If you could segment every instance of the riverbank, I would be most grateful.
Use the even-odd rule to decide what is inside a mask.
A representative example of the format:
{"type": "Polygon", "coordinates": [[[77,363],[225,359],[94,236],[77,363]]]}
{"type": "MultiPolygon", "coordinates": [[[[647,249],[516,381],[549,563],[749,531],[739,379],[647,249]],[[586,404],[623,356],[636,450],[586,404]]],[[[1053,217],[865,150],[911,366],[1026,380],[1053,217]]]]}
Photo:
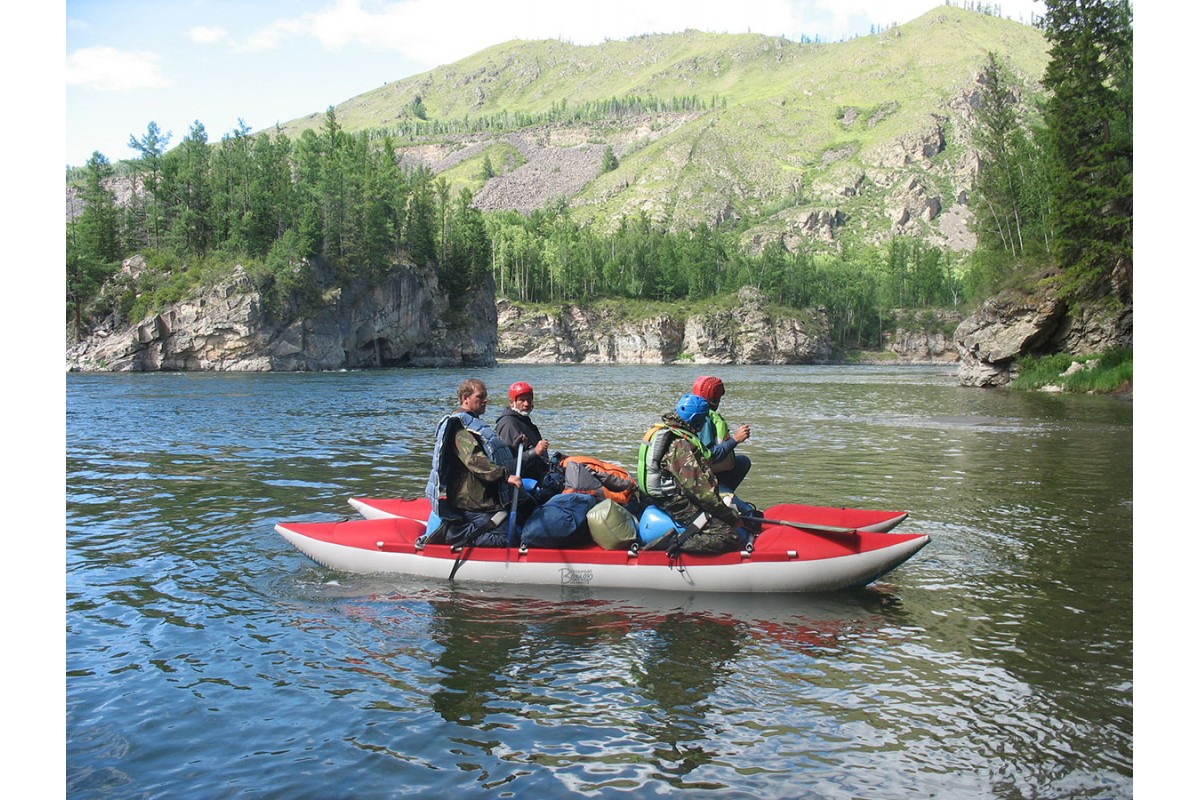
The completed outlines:
{"type": "Polygon", "coordinates": [[[1025,357],[1017,360],[1017,376],[1010,385],[1019,390],[1110,395],[1117,399],[1133,400],[1133,348],[1117,347],[1093,356],[1073,356],[1065,352],[1039,358],[1025,357]]]}

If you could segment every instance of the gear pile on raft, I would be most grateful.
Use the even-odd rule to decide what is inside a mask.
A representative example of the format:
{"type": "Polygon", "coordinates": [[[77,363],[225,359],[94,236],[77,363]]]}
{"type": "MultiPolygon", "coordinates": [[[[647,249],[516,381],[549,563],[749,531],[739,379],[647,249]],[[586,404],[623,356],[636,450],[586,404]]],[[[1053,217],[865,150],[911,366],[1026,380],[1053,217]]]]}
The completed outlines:
{"type": "Polygon", "coordinates": [[[435,435],[431,470],[424,497],[408,499],[350,498],[362,520],[279,523],[275,530],[315,562],[336,570],[501,583],[728,592],[827,592],[870,584],[906,561],[929,542],[928,534],[891,532],[908,517],[907,512],[827,507],[786,503],[759,510],[735,494],[750,470],[751,460],[734,449],[751,435],[748,424],[731,430],[718,409],[726,388],[718,377],[701,375],[680,401],[644,434],[634,475],[619,464],[592,457],[553,452],[532,419],[533,387],[522,381],[509,387],[510,405],[491,428],[482,419],[488,400],[486,386],[476,378],[463,381],[458,388],[459,408],[439,421],[435,435]]]}

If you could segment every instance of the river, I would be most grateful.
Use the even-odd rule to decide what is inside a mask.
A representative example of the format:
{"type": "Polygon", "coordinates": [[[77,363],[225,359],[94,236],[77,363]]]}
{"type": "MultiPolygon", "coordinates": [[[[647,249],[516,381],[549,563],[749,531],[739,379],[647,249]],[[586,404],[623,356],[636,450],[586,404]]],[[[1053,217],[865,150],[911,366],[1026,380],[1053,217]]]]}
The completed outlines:
{"type": "Polygon", "coordinates": [[[487,369],[291,374],[68,375],[66,381],[66,787],[71,798],[645,797],[680,790],[717,798],[1127,798],[1133,795],[1133,404],[1104,398],[961,388],[946,367],[503,366],[487,369]],[[728,388],[721,409],[732,423],[750,422],[753,436],[738,449],[755,463],[739,494],[761,507],[787,502],[909,510],[901,529],[930,532],[932,543],[878,584],[842,593],[776,597],[604,592],[580,587],[538,590],[340,574],[311,563],[272,531],[276,521],[350,517],[349,496],[419,496],[427,478],[431,433],[463,376],[483,377],[494,400],[486,419],[495,420],[510,382],[524,379],[535,386],[535,419],[555,449],[634,465],[639,437],[699,374],[720,374],[728,388]]]}

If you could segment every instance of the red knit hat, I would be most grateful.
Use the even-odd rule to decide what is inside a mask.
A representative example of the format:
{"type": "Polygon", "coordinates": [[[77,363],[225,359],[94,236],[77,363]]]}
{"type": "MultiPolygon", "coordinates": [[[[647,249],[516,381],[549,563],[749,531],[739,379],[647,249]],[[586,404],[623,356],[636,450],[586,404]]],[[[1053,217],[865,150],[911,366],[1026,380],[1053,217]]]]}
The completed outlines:
{"type": "Polygon", "coordinates": [[[712,376],[701,376],[694,381],[692,393],[703,398],[710,403],[721,398],[725,392],[723,382],[718,377],[712,376]]]}

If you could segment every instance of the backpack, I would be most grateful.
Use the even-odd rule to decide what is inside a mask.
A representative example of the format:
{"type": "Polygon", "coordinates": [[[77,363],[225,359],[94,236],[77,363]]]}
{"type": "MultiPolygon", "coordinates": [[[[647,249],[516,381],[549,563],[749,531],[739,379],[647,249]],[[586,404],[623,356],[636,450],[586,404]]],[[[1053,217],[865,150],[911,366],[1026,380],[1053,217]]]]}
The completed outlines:
{"type": "Polygon", "coordinates": [[[587,545],[591,539],[586,523],[588,513],[597,501],[593,495],[586,493],[564,493],[552,497],[534,510],[524,524],[521,539],[522,546],[534,547],[565,548],[587,545]]]}
{"type": "Polygon", "coordinates": [[[565,491],[587,491],[625,506],[637,496],[638,486],[626,469],[616,464],[587,456],[571,456],[563,459],[561,463],[567,472],[567,487],[565,491]],[[579,472],[580,466],[593,475],[598,486],[591,484],[579,472]],[[577,476],[576,480],[582,487],[577,489],[571,486],[571,475],[573,466],[577,476]]]}
{"type": "Polygon", "coordinates": [[[564,477],[561,471],[550,470],[538,480],[532,488],[527,490],[529,494],[537,504],[541,505],[551,498],[563,492],[566,488],[564,477]]]}

